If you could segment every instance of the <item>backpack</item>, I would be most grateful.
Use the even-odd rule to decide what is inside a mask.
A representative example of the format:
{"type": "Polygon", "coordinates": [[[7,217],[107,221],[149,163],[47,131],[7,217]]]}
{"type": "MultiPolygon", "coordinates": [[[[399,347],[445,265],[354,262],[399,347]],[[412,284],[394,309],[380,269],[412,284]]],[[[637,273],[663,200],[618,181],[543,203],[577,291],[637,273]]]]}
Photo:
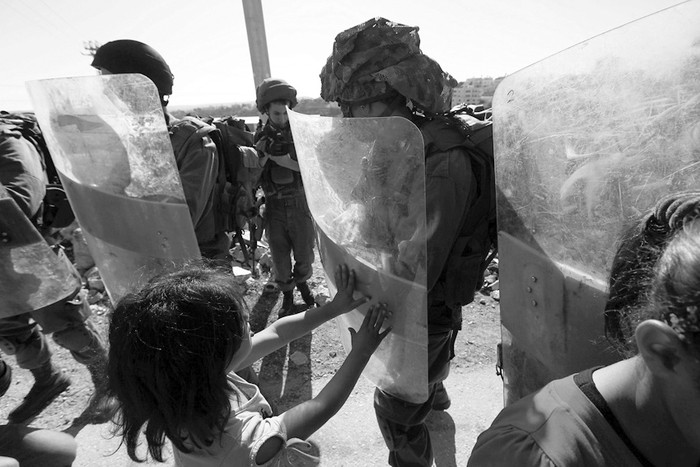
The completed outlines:
{"type": "Polygon", "coordinates": [[[0,138],[8,135],[20,136],[30,142],[35,148],[40,156],[42,167],[47,176],[48,183],[42,205],[34,221],[40,230],[46,230],[50,228],[65,228],[74,221],[75,217],[61,182],[35,115],[29,112],[21,113],[12,113],[0,110],[0,138]]]}
{"type": "Polygon", "coordinates": [[[482,106],[473,106],[462,104],[443,114],[426,118],[419,122],[419,126],[426,140],[426,159],[435,153],[461,147],[469,157],[477,186],[476,197],[469,209],[457,240],[452,249],[441,279],[445,281],[445,301],[465,306],[473,300],[475,291],[482,289],[484,272],[497,253],[496,193],[494,163],[493,134],[490,110],[484,110],[482,106]]]}
{"type": "Polygon", "coordinates": [[[222,205],[225,209],[229,218],[227,231],[241,231],[248,221],[257,216],[256,190],[259,184],[263,168],[249,168],[244,165],[240,147],[254,147],[254,133],[250,132],[244,120],[231,116],[218,118],[209,117],[202,120],[216,127],[218,131],[213,137],[218,150],[221,154],[225,172],[225,181],[228,185],[226,191],[226,199],[222,205]]]}
{"type": "MultiPolygon", "coordinates": [[[[200,118],[192,115],[188,115],[179,120],[173,133],[173,144],[183,148],[187,139],[196,135],[200,137],[205,134],[211,138],[215,145],[219,156],[219,167],[214,198],[214,213],[217,230],[233,233],[241,245],[244,255],[248,261],[248,249],[243,246],[242,230],[247,223],[252,232],[259,222],[252,222],[259,216],[255,196],[255,191],[262,169],[251,169],[244,166],[240,146],[253,147],[253,133],[249,131],[244,121],[231,116],[219,118],[208,117],[200,118]],[[203,122],[208,125],[208,129],[202,127],[203,122]]],[[[255,245],[251,245],[251,249],[255,250],[255,245]]]]}

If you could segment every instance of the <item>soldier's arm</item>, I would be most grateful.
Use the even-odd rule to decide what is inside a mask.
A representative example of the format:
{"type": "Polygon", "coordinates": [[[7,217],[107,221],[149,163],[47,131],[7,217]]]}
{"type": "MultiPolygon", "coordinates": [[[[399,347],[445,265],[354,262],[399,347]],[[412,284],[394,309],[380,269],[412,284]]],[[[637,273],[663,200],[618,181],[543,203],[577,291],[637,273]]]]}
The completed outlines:
{"type": "Polygon", "coordinates": [[[45,175],[41,163],[40,156],[32,144],[22,139],[14,137],[0,139],[0,181],[7,189],[9,193],[27,217],[32,218],[38,211],[44,197],[46,188],[45,175]]]}

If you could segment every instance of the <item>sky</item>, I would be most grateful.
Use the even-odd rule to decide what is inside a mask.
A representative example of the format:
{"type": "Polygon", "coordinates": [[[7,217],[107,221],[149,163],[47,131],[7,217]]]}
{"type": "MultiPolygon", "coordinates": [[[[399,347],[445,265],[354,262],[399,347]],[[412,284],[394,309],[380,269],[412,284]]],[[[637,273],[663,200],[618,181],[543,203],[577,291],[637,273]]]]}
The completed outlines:
{"type": "MultiPolygon", "coordinates": [[[[340,32],[376,16],[420,28],[421,49],[460,82],[472,77],[509,75],[544,58],[611,29],[676,4],[680,0],[261,0],[272,76],[284,79],[297,88],[299,97],[317,98],[320,92],[319,73],[332,49],[334,37],[340,32]]],[[[83,50],[86,41],[107,42],[118,39],[135,39],[151,45],[166,59],[175,77],[171,106],[185,106],[255,101],[255,88],[241,0],[89,0],[0,0],[0,30],[3,35],[0,50],[3,63],[0,67],[0,110],[31,110],[31,103],[24,83],[29,80],[96,74],[83,50]]]]}

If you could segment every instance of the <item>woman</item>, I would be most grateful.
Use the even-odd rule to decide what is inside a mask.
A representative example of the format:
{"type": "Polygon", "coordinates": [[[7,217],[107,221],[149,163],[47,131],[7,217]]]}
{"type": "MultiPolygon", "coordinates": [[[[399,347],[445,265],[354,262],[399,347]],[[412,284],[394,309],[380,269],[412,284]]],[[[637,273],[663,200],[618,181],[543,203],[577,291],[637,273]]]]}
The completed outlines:
{"type": "Polygon", "coordinates": [[[608,330],[626,346],[633,345],[636,349],[633,356],[606,367],[591,369],[550,383],[535,393],[504,409],[497,417],[490,428],[480,435],[469,461],[469,466],[694,466],[700,465],[700,221],[698,214],[700,195],[695,192],[664,198],[652,214],[646,217],[623,238],[617,253],[610,280],[611,302],[616,304],[606,310],[608,330]]]}

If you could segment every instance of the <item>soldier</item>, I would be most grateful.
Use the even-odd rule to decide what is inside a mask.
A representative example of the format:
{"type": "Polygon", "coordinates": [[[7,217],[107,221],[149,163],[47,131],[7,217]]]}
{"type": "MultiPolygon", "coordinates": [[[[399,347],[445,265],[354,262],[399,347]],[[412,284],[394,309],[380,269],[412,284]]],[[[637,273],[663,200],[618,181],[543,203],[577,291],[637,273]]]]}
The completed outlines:
{"type": "Polygon", "coordinates": [[[91,65],[103,74],[140,73],[149,78],[157,87],[174,151],[175,157],[187,204],[189,208],[198,244],[203,257],[214,259],[225,259],[229,252],[230,240],[217,216],[215,208],[216,185],[220,159],[215,142],[210,135],[217,129],[193,117],[175,118],[167,112],[167,107],[172,90],[174,78],[168,65],[161,55],[148,45],[134,40],[116,40],[107,43],[97,49],[91,65]]]}
{"type": "Polygon", "coordinates": [[[315,239],[313,220],[307,203],[286,109],[292,108],[297,104],[296,89],[283,80],[271,78],[262,81],[256,91],[256,104],[259,111],[268,116],[267,122],[256,134],[256,146],[267,158],[261,177],[261,182],[265,197],[265,228],[267,229],[272,257],[276,284],[283,293],[283,302],[279,315],[283,316],[293,311],[293,292],[296,285],[306,305],[310,307],[314,305],[315,301],[306,281],[311,277],[314,258],[313,248],[315,239]],[[290,254],[294,255],[294,265],[292,266],[290,254]]]}
{"type": "Polygon", "coordinates": [[[469,466],[552,466],[565,467],[599,465],[647,466],[655,465],[697,466],[700,458],[700,295],[700,192],[681,192],[668,195],[658,201],[652,210],[626,228],[619,241],[609,278],[610,295],[605,309],[618,319],[608,324],[609,338],[625,359],[606,366],[596,366],[554,381],[503,409],[487,430],[480,434],[469,459],[469,466]]]}
{"type": "MultiPolygon", "coordinates": [[[[425,419],[432,409],[445,411],[450,405],[450,400],[442,383],[449,373],[449,364],[454,355],[454,339],[461,326],[461,307],[473,300],[474,286],[478,281],[490,243],[486,216],[470,214],[470,207],[475,204],[480,192],[490,197],[489,187],[477,187],[477,179],[468,153],[463,144],[465,137],[444,119],[436,116],[449,110],[451,90],[457,82],[434,61],[421,52],[418,28],[391,22],[383,18],[375,18],[340,33],[336,36],[333,51],[320,75],[322,84],[321,95],[324,100],[338,102],[345,117],[375,117],[400,116],[414,122],[422,132],[425,143],[427,252],[428,322],[428,370],[429,396],[426,402],[419,404],[410,403],[377,388],[375,392],[375,409],[379,425],[390,452],[389,463],[393,466],[430,466],[434,459],[425,419]]],[[[400,254],[410,254],[410,241],[399,247],[400,254]]]]}
{"type": "MultiPolygon", "coordinates": [[[[112,415],[113,400],[106,396],[105,366],[107,353],[100,336],[88,319],[91,312],[85,293],[81,288],[80,276],[57,244],[54,251],[65,261],[68,275],[73,274],[75,287],[66,295],[53,297],[55,301],[47,306],[33,310],[0,310],[3,317],[0,321],[0,348],[6,355],[14,355],[19,367],[30,370],[36,381],[20,405],[10,412],[8,418],[11,423],[27,423],[41,413],[57,396],[71,385],[69,377],[53,365],[46,335],[51,333],[55,342],[70,351],[73,357],[88,368],[96,390],[84,415],[92,417],[94,422],[104,422],[112,415]]],[[[23,136],[21,124],[4,119],[0,123],[0,189],[12,198],[30,221],[37,225],[41,216],[42,204],[46,190],[47,177],[42,155],[38,146],[23,136]]],[[[11,369],[5,362],[1,362],[0,395],[5,393],[11,380],[11,369]]]]}

